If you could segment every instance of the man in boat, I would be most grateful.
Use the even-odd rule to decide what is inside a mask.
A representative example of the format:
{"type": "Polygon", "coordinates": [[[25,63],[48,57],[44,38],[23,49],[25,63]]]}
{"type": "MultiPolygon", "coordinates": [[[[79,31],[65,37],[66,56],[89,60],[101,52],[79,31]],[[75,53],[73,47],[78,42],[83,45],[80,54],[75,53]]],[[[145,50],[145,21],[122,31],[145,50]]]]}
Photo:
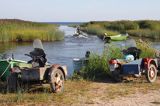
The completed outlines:
{"type": "Polygon", "coordinates": [[[107,33],[104,33],[103,39],[105,42],[106,43],[110,43],[111,39],[112,38],[108,37],[107,33]]]}
{"type": "Polygon", "coordinates": [[[77,31],[76,31],[79,36],[81,34],[80,30],[80,26],[77,26],[77,31]]]}

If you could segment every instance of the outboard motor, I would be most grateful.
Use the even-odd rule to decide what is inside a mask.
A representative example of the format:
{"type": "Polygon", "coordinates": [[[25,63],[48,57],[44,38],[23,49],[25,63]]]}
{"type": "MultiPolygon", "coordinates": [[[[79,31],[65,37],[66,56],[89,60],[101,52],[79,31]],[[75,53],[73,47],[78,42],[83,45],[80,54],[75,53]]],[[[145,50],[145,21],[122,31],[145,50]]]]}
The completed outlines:
{"type": "Polygon", "coordinates": [[[43,49],[37,48],[33,48],[35,49],[31,52],[30,53],[30,57],[33,59],[27,63],[34,63],[32,62],[38,63],[39,67],[44,67],[47,61],[46,56],[46,55],[43,49]]]}

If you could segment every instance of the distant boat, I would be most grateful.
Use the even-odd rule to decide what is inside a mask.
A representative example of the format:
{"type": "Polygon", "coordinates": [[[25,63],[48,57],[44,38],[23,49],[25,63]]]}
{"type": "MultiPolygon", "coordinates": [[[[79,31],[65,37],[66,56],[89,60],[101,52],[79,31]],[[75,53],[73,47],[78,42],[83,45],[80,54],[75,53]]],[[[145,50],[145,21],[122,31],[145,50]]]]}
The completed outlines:
{"type": "Polygon", "coordinates": [[[75,36],[75,37],[80,35],[80,34],[76,32],[72,35],[74,36],[75,36]]]}
{"type": "MultiPolygon", "coordinates": [[[[129,34],[125,35],[119,34],[117,35],[109,36],[105,36],[104,39],[107,40],[118,41],[122,41],[127,39],[128,35],[129,34]]],[[[107,35],[106,32],[105,35],[107,35]]]]}
{"type": "Polygon", "coordinates": [[[75,37],[80,38],[88,38],[88,34],[87,36],[86,34],[81,32],[81,33],[74,32],[76,33],[72,35],[75,37]]]}

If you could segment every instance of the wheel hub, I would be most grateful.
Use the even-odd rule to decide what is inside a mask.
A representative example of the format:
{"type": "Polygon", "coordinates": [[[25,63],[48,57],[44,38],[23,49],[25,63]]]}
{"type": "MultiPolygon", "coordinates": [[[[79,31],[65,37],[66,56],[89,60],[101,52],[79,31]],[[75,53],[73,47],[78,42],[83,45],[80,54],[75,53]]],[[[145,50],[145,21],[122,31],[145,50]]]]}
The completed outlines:
{"type": "Polygon", "coordinates": [[[153,78],[154,78],[155,74],[155,72],[154,68],[151,68],[149,74],[150,77],[153,78]]]}
{"type": "Polygon", "coordinates": [[[154,71],[153,70],[150,72],[152,78],[153,76],[154,78],[154,71]]]}
{"type": "Polygon", "coordinates": [[[60,91],[62,86],[63,81],[61,79],[61,75],[57,73],[56,77],[55,78],[56,91],[60,91]]]}

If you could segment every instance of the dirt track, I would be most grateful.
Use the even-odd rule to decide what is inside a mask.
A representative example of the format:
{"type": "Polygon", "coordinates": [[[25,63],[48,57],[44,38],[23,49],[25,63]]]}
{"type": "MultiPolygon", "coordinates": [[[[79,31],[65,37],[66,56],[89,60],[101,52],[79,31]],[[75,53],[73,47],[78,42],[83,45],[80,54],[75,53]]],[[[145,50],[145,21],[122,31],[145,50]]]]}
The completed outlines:
{"type": "Polygon", "coordinates": [[[156,90],[158,91],[153,91],[146,94],[139,93],[133,94],[129,96],[125,97],[120,97],[113,100],[110,100],[106,102],[97,99],[93,105],[97,106],[96,105],[111,106],[160,106],[160,90],[156,90]]]}
{"type": "MultiPolygon", "coordinates": [[[[114,94],[108,95],[108,93],[111,93],[110,87],[107,86],[113,86],[113,88],[115,87],[115,88],[121,86],[125,86],[123,85],[115,84],[110,84],[106,85],[106,83],[92,83],[91,86],[92,86],[92,90],[88,91],[89,93],[87,94],[91,96],[92,93],[92,97],[86,99],[85,96],[80,98],[82,99],[76,105],[76,103],[72,105],[76,106],[78,105],[81,106],[160,106],[160,89],[156,90],[147,90],[145,91],[148,87],[142,89],[141,90],[141,85],[138,89],[137,87],[137,90],[135,88],[131,89],[130,88],[131,87],[124,87],[125,90],[120,89],[116,89],[120,91],[116,91],[115,89],[112,90],[114,91],[115,90],[115,92],[112,93],[114,94]],[[127,94],[126,92],[131,92],[126,90],[129,88],[130,91],[131,90],[135,90],[133,93],[134,94],[130,93],[127,94]],[[115,95],[114,93],[117,93],[115,97],[114,95],[115,95]],[[128,95],[123,94],[121,93],[125,93],[128,95]],[[145,92],[143,92],[143,89],[144,89],[145,92]],[[105,90],[108,89],[107,91],[105,90]],[[88,99],[89,101],[86,100],[88,99]],[[112,97],[113,96],[113,99],[112,97]]],[[[146,85],[148,86],[147,83],[146,85]]]]}

